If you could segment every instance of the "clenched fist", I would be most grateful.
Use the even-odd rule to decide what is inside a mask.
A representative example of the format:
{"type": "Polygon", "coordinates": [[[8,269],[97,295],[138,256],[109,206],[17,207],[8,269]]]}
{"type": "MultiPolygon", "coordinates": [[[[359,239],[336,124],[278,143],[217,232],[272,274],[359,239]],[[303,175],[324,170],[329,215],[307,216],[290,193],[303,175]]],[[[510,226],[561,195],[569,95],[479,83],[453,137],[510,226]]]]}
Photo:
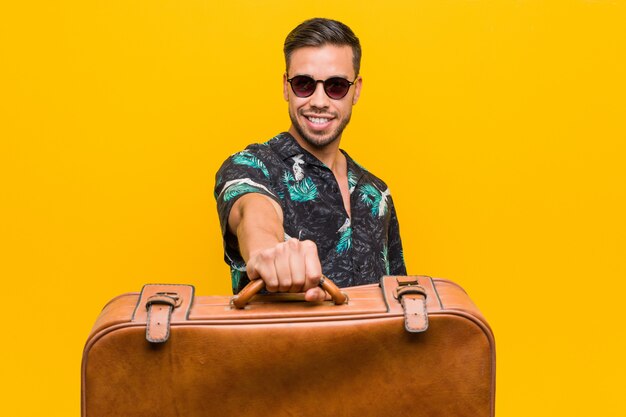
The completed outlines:
{"type": "Polygon", "coordinates": [[[265,283],[266,289],[271,292],[305,292],[305,300],[314,302],[325,300],[325,291],[318,287],[322,275],[321,264],[318,256],[316,244],[310,240],[301,241],[292,238],[284,242],[279,243],[274,246],[250,253],[246,268],[248,277],[252,280],[261,278],[265,283]]]}

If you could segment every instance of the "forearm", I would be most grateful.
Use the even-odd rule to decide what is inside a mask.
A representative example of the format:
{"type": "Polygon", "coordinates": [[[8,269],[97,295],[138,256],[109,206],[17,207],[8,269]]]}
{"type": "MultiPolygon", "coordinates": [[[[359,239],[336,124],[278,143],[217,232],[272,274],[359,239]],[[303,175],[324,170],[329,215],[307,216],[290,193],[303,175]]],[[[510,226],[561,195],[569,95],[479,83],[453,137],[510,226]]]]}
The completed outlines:
{"type": "Polygon", "coordinates": [[[229,217],[229,226],[230,232],[237,236],[240,252],[246,263],[246,272],[250,279],[263,279],[267,290],[271,292],[305,292],[305,300],[310,301],[322,301],[325,296],[324,291],[318,287],[322,274],[321,266],[315,243],[311,241],[300,241],[296,239],[284,240],[283,213],[281,207],[273,200],[266,196],[258,194],[249,194],[240,198],[232,208],[229,217]]]}
{"type": "Polygon", "coordinates": [[[284,240],[284,232],[282,215],[282,211],[279,205],[274,201],[268,197],[257,194],[250,194],[242,197],[233,207],[229,219],[229,226],[230,230],[237,238],[241,255],[246,262],[256,253],[265,249],[273,247],[284,240]]]}

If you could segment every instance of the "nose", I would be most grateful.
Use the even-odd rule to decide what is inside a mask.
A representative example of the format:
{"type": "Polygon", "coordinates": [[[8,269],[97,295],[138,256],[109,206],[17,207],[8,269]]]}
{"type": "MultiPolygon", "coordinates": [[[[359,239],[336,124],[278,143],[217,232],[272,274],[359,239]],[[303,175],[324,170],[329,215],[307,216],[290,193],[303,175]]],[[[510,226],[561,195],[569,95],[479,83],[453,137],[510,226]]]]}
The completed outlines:
{"type": "Polygon", "coordinates": [[[324,90],[324,86],[323,81],[320,80],[316,82],[316,87],[314,93],[310,96],[309,100],[312,107],[321,108],[325,108],[329,107],[329,98],[324,90]]]}

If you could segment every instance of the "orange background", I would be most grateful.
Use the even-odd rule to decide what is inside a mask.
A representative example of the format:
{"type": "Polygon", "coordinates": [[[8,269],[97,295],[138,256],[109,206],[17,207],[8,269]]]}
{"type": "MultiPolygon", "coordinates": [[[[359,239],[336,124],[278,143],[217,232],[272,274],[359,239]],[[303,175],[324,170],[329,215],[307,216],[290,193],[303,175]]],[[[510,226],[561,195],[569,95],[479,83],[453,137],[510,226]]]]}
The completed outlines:
{"type": "Polygon", "coordinates": [[[229,273],[223,261],[220,236],[212,190],[215,171],[227,155],[288,128],[287,108],[281,94],[282,43],[288,31],[307,17],[322,16],[340,19],[352,27],[363,44],[363,94],[341,144],[356,160],[387,181],[394,197],[400,220],[409,272],[451,278],[465,287],[490,321],[497,337],[497,416],[624,416],[623,378],[626,373],[623,301],[625,268],[626,154],[626,2],[619,0],[472,0],[364,2],[320,1],[310,5],[277,1],[61,1],[5,2],[0,9],[0,274],[3,284],[3,317],[0,335],[2,415],[13,416],[79,416],[80,364],[83,344],[100,309],[112,296],[140,289],[145,282],[182,282],[195,284],[199,294],[229,293],[229,273]]]}

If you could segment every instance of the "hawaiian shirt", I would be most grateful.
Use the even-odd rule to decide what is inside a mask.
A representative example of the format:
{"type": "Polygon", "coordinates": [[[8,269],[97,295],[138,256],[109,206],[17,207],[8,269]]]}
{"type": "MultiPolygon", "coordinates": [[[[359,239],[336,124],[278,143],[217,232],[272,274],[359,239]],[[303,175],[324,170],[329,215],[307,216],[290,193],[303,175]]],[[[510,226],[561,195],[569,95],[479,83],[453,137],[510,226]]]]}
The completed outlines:
{"type": "Polygon", "coordinates": [[[237,293],[250,281],[246,275],[246,267],[238,248],[236,237],[228,229],[228,219],[231,208],[238,198],[248,193],[260,193],[276,201],[282,208],[285,239],[311,240],[316,243],[323,273],[341,287],[377,283],[383,275],[406,275],[398,221],[389,189],[384,182],[356,163],[345,151],[340,150],[346,156],[351,209],[351,217],[347,214],[336,178],[327,166],[299,145],[290,133],[284,132],[264,143],[250,145],[244,150],[230,156],[223,164],[216,175],[215,197],[224,241],[224,259],[230,266],[233,292],[237,293]]]}

